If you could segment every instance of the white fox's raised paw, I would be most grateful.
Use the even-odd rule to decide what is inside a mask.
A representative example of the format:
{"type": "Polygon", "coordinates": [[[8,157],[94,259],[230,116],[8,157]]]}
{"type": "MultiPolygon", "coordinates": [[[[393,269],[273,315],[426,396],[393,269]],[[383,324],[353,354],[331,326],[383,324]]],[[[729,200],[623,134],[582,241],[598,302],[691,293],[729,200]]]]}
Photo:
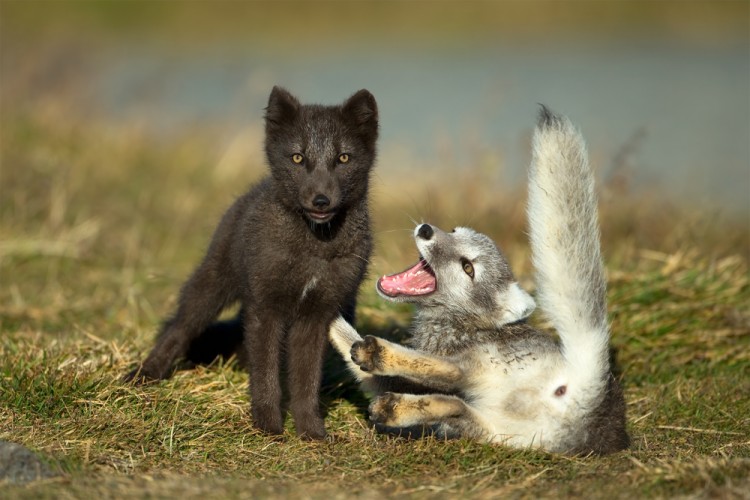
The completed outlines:
{"type": "Polygon", "coordinates": [[[356,342],[352,345],[350,353],[352,361],[355,363],[364,371],[372,373],[376,373],[383,370],[383,361],[381,356],[383,349],[376,337],[367,334],[362,341],[356,342]]]}

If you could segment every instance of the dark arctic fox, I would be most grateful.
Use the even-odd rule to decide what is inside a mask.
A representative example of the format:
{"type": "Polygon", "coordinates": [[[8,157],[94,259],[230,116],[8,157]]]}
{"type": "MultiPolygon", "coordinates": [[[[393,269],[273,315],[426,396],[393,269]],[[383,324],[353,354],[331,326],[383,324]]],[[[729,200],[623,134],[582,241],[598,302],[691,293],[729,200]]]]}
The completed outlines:
{"type": "Polygon", "coordinates": [[[204,258],[181,289],[176,314],[165,323],[148,358],[127,377],[139,381],[168,378],[177,358],[211,358],[218,347],[230,352],[238,337],[213,323],[223,309],[240,301],[239,321],[243,323],[242,343],[250,374],[251,409],[254,425],[269,434],[283,433],[281,370],[286,370],[290,407],[298,435],[316,440],[325,437],[324,423],[319,413],[319,387],[329,324],[341,313],[352,320],[358,288],[365,275],[372,244],[367,198],[370,172],[375,159],[378,130],[378,113],[375,98],[366,90],[360,90],[339,106],[302,105],[283,88],[273,87],[265,114],[266,133],[265,148],[270,175],[233,203],[221,220],[204,258]],[[231,334],[226,338],[206,338],[224,333],[231,334]]]}

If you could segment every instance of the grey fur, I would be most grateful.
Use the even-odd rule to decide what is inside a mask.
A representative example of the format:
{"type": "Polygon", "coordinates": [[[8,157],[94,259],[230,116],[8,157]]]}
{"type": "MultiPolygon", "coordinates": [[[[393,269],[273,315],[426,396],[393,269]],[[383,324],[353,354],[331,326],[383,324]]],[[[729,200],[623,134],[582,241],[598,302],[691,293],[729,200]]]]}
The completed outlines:
{"type": "Polygon", "coordinates": [[[413,302],[417,307],[409,349],[372,336],[360,340],[353,328],[341,320],[334,321],[328,334],[337,350],[350,361],[349,368],[366,389],[376,393],[370,408],[372,421],[386,429],[424,426],[441,436],[477,439],[520,447],[533,446],[560,453],[610,453],[627,447],[629,441],[625,428],[625,402],[606,355],[609,335],[606,319],[606,287],[600,255],[595,191],[582,139],[567,119],[542,108],[535,138],[534,162],[530,171],[530,218],[533,257],[538,270],[538,285],[543,294],[542,307],[558,328],[559,339],[526,324],[526,318],[533,309],[533,301],[519,288],[504,256],[488,237],[463,227],[447,234],[432,226],[415,229],[415,241],[426,263],[401,274],[381,278],[377,289],[386,299],[413,302]],[[426,269],[434,273],[436,285],[431,288],[426,269]]]}

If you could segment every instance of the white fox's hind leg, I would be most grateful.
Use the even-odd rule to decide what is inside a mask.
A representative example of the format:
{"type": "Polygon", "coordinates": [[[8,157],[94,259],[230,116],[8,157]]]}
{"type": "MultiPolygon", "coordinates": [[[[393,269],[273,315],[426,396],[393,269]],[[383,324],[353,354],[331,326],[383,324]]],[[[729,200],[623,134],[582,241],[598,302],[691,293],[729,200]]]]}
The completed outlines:
{"type": "Polygon", "coordinates": [[[370,418],[374,423],[391,428],[406,428],[418,426],[434,426],[438,432],[449,437],[459,437],[478,438],[485,434],[484,428],[474,410],[461,399],[455,396],[437,394],[421,395],[386,393],[373,401],[370,406],[370,418]]]}
{"type": "Polygon", "coordinates": [[[402,377],[432,389],[448,391],[458,389],[463,377],[463,372],[459,366],[443,358],[433,356],[395,344],[384,339],[368,335],[362,341],[353,343],[351,350],[351,359],[358,365],[360,369],[375,375],[402,377]]]}

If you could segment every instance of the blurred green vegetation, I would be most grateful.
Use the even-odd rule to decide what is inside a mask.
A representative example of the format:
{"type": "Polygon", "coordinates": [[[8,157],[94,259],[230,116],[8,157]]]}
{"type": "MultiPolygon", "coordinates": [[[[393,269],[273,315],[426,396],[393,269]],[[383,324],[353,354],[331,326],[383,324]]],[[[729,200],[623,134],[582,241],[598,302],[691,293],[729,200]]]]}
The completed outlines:
{"type": "Polygon", "coordinates": [[[102,41],[125,37],[143,37],[195,45],[226,38],[280,44],[299,50],[314,48],[319,44],[397,43],[421,40],[425,43],[438,44],[459,39],[469,43],[484,39],[533,41],[561,37],[580,37],[586,39],[661,37],[704,43],[746,41],[748,6],[744,1],[572,1],[426,1],[422,2],[376,1],[247,1],[218,0],[210,2],[186,1],[65,0],[59,1],[30,0],[4,0],[2,4],[3,39],[26,43],[41,39],[64,36],[89,37],[102,41]]]}

